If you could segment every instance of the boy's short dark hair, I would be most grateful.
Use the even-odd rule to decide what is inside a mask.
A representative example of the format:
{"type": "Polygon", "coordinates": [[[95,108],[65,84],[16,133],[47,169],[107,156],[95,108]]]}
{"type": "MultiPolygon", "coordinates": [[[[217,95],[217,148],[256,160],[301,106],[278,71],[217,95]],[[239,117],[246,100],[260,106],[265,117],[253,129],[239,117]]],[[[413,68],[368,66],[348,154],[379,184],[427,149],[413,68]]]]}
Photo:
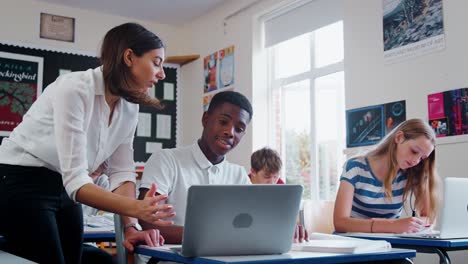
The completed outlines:
{"type": "Polygon", "coordinates": [[[261,170],[265,170],[266,173],[276,173],[280,171],[282,166],[282,162],[280,156],[278,152],[272,149],[265,147],[263,148],[258,150],[254,152],[251,156],[251,167],[257,172],[261,170]]]}
{"type": "Polygon", "coordinates": [[[208,109],[208,113],[209,113],[214,109],[224,103],[229,103],[235,105],[248,112],[249,114],[249,122],[251,119],[253,114],[253,110],[250,102],[245,96],[238,92],[232,91],[223,91],[225,92],[220,92],[214,95],[214,96],[211,101],[208,109]]]}

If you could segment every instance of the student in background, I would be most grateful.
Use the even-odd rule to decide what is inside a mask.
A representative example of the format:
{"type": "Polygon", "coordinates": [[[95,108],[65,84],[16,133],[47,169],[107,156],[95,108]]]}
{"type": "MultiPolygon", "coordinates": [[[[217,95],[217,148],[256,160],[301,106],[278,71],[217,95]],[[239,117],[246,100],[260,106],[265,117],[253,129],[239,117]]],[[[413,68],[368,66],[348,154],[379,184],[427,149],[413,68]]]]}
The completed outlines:
{"type": "MultiPolygon", "coordinates": [[[[83,243],[83,248],[82,259],[81,264],[90,264],[94,263],[105,264],[112,264],[116,263],[112,255],[96,246],[96,243],[83,243]]],[[[109,177],[105,174],[107,169],[107,162],[103,162],[94,172],[89,175],[92,179],[95,184],[105,190],[109,190],[110,185],[109,181],[109,177]]],[[[84,221],[86,224],[87,218],[98,216],[100,210],[87,205],[82,205],[84,221]]]]}
{"type": "MultiPolygon", "coordinates": [[[[280,177],[280,171],[282,167],[282,162],[280,156],[278,152],[268,147],[265,147],[254,152],[251,156],[251,169],[249,175],[248,175],[250,179],[252,184],[285,184],[280,177]]],[[[294,242],[303,242],[304,240],[308,241],[308,233],[304,226],[303,211],[299,214],[299,220],[296,228],[294,242]]]]}
{"type": "Polygon", "coordinates": [[[63,75],[47,87],[25,115],[23,120],[3,142],[0,148],[0,211],[9,213],[0,222],[0,234],[5,235],[7,251],[39,263],[80,263],[82,250],[83,228],[82,207],[78,202],[103,210],[126,216],[122,221],[126,224],[124,245],[131,251],[135,243],[142,242],[155,247],[163,241],[157,230],[136,231],[137,218],[160,226],[171,225],[171,221],[160,219],[173,216],[169,204],[157,205],[159,201],[166,200],[165,196],[153,197],[157,187],[153,185],[144,200],[135,200],[135,186],[136,176],[133,158],[133,138],[138,120],[139,104],[160,107],[160,102],[146,94],[155,84],[165,78],[163,67],[165,52],[163,42],[154,34],[136,23],[126,23],[107,31],[101,49],[102,67],[63,75]],[[107,159],[111,193],[95,185],[88,175],[107,159]]]}
{"type": "Polygon", "coordinates": [[[334,223],[336,231],[344,232],[411,233],[421,231],[428,223],[432,223],[436,216],[438,201],[438,185],[439,179],[435,166],[435,134],[431,127],[421,119],[411,119],[400,124],[393,130],[378,144],[376,148],[363,156],[352,158],[345,163],[335,204],[334,213],[334,223]],[[408,199],[413,216],[405,218],[400,218],[404,203],[408,199]]]}
{"type": "Polygon", "coordinates": [[[254,152],[251,156],[251,169],[249,175],[248,175],[253,185],[254,184],[284,184],[283,180],[280,177],[280,171],[282,167],[282,162],[278,152],[268,147],[265,147],[254,152]]]}
{"type": "MultiPolygon", "coordinates": [[[[109,178],[106,174],[107,168],[107,162],[105,161],[92,173],[89,175],[95,184],[105,190],[109,190],[110,189],[110,185],[109,178]]],[[[84,217],[89,216],[97,216],[100,210],[96,208],[83,204],[82,207],[84,217]]]]}

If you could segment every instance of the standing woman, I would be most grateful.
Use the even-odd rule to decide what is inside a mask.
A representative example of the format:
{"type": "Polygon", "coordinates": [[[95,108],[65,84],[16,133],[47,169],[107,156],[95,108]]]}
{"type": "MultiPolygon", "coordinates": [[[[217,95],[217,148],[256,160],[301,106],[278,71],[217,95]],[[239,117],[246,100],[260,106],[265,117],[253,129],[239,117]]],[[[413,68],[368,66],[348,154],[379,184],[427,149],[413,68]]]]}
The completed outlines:
{"type": "MultiPolygon", "coordinates": [[[[2,215],[0,222],[0,232],[6,239],[9,252],[40,263],[80,263],[83,235],[83,220],[81,206],[78,202],[103,210],[126,216],[123,221],[129,227],[137,223],[137,218],[159,225],[169,225],[173,222],[160,219],[174,215],[170,205],[158,205],[159,201],[166,200],[166,196],[153,196],[156,191],[154,184],[149,195],[143,200],[135,200],[135,168],[133,160],[133,138],[136,128],[139,109],[139,104],[161,107],[159,100],[150,97],[147,92],[160,80],[165,78],[163,67],[165,52],[163,43],[156,35],[138,24],[126,23],[112,29],[105,35],[101,49],[101,67],[81,72],[76,72],[61,76],[47,87],[25,115],[23,120],[0,146],[0,211],[2,215]],[[107,159],[111,193],[96,186],[88,175],[99,167],[107,159]]],[[[139,232],[134,228],[126,228],[124,246],[133,251],[133,243],[144,242],[152,247],[164,243],[157,230],[139,232]]]]}
{"type": "Polygon", "coordinates": [[[335,203],[334,214],[334,224],[337,232],[411,233],[420,231],[428,224],[433,222],[436,216],[438,201],[438,186],[439,178],[435,168],[435,134],[431,127],[424,121],[420,119],[412,119],[405,121],[395,128],[378,144],[376,148],[365,155],[348,160],[344,166],[335,203]],[[412,216],[404,218],[400,218],[404,203],[409,198],[412,216]]]}

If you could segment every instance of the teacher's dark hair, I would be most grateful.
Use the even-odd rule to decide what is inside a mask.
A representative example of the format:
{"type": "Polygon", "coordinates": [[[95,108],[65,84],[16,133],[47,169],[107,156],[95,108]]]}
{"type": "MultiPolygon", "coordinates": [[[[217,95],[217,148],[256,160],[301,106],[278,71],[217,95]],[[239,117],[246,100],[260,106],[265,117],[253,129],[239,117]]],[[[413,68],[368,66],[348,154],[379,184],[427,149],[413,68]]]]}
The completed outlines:
{"type": "Polygon", "coordinates": [[[101,57],[100,57],[104,79],[105,87],[114,95],[120,96],[126,100],[133,103],[151,106],[161,109],[163,106],[161,101],[146,94],[134,91],[131,86],[134,78],[129,68],[124,61],[124,53],[127,49],[131,49],[139,57],[151,50],[165,47],[161,39],[153,33],[137,23],[126,23],[115,27],[108,31],[104,38],[101,48],[101,57]]]}

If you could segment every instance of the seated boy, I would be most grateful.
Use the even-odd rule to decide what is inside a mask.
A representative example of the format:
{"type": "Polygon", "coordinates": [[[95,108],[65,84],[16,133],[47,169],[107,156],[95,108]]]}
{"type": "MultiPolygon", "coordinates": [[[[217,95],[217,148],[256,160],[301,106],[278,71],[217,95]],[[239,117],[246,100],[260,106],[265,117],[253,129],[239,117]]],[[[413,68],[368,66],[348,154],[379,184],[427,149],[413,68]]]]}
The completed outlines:
{"type": "MultiPolygon", "coordinates": [[[[208,109],[202,116],[203,131],[199,140],[190,146],[171,149],[164,149],[153,154],[146,163],[141,182],[139,198],[143,198],[153,182],[157,184],[158,194],[168,195],[167,203],[172,204],[175,214],[174,225],[169,227],[157,227],[168,244],[181,244],[188,188],[192,185],[199,184],[251,184],[243,166],[229,163],[224,156],[238,145],[245,133],[252,116],[252,108],[248,99],[240,93],[232,91],[219,92],[213,97],[208,109]]],[[[149,229],[153,228],[150,224],[142,222],[143,229],[149,229]]]]}
{"type": "Polygon", "coordinates": [[[254,152],[251,156],[251,169],[249,175],[252,184],[284,184],[284,181],[280,177],[280,171],[282,166],[282,162],[278,152],[268,147],[265,147],[254,152]]]}

